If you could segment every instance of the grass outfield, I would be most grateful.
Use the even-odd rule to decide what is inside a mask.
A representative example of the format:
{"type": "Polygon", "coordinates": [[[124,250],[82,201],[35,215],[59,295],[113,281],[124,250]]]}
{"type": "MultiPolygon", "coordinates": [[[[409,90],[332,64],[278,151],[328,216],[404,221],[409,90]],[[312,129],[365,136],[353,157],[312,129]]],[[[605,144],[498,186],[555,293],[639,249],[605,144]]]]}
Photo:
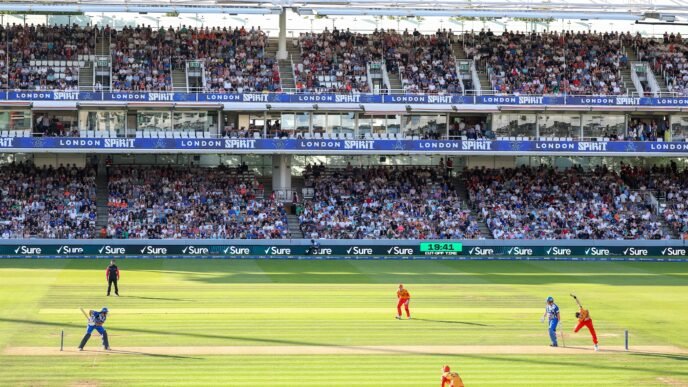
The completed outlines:
{"type": "MultiPolygon", "coordinates": [[[[527,262],[332,261],[120,260],[122,297],[105,297],[105,260],[0,260],[0,385],[190,385],[277,386],[437,386],[440,366],[448,363],[460,371],[467,385],[688,385],[688,335],[684,326],[688,316],[688,265],[679,263],[527,262]],[[375,354],[353,355],[243,355],[183,354],[182,348],[242,346],[357,348],[363,346],[484,346],[548,346],[546,327],[539,322],[546,296],[553,295],[561,309],[566,346],[592,347],[586,330],[573,335],[575,305],[568,294],[575,291],[591,312],[603,348],[623,345],[623,331],[631,331],[631,346],[675,346],[684,354],[649,354],[614,352],[550,353],[540,355],[470,354],[417,353],[392,349],[375,354]],[[58,347],[60,331],[64,329],[67,349],[72,353],[84,332],[85,322],[78,308],[99,308],[105,305],[112,311],[106,324],[113,349],[133,347],[170,347],[166,354],[152,352],[47,356],[7,355],[17,347],[58,347]],[[398,283],[405,283],[412,296],[412,321],[395,321],[395,291],[398,283]]],[[[98,352],[100,339],[95,333],[87,348],[98,352]]]]}

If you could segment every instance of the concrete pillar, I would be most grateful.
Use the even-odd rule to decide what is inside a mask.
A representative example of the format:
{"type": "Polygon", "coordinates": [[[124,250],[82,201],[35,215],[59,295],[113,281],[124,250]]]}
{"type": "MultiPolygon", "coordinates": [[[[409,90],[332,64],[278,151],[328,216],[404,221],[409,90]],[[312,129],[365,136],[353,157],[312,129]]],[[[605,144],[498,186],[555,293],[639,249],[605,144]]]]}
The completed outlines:
{"type": "MultiPolygon", "coordinates": [[[[272,188],[276,194],[276,198],[284,200],[291,201],[292,197],[291,169],[292,155],[273,155],[272,162],[273,167],[272,178],[272,188]]],[[[266,192],[266,196],[270,196],[270,192],[266,192]]]]}
{"type": "Polygon", "coordinates": [[[286,9],[283,9],[279,16],[279,33],[278,44],[277,59],[281,60],[288,59],[287,44],[286,38],[287,36],[287,24],[286,9]]]}

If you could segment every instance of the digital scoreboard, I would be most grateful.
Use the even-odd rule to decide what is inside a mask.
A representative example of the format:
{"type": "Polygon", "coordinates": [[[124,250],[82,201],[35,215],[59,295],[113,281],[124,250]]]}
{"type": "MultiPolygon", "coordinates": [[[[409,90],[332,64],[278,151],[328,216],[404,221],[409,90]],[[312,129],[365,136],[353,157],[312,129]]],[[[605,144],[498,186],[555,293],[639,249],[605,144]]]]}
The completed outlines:
{"type": "Polygon", "coordinates": [[[457,255],[462,252],[462,243],[440,242],[422,242],[419,246],[420,252],[426,255],[457,255]]]}

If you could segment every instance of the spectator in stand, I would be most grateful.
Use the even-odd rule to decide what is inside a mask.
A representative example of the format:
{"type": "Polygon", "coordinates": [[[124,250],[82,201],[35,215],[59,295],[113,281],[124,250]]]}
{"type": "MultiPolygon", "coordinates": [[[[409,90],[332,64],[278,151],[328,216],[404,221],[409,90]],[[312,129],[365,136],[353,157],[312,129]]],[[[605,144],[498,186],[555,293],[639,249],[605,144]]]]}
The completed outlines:
{"type": "Polygon", "coordinates": [[[544,33],[523,33],[505,32],[498,37],[490,32],[468,39],[469,44],[466,53],[479,63],[487,65],[493,92],[504,94],[530,94],[615,95],[624,94],[623,81],[620,77],[620,69],[627,66],[627,58],[623,52],[622,42],[627,41],[629,37],[616,33],[584,33],[580,32],[544,33]]]}
{"type": "Polygon", "coordinates": [[[323,167],[308,165],[304,176],[307,187],[312,187],[315,192],[313,198],[304,200],[304,209],[298,218],[305,238],[324,239],[477,239],[482,238],[477,221],[469,211],[461,208],[461,201],[441,167],[424,167],[396,168],[380,167],[354,168],[349,165],[346,169],[330,170],[323,167]]]}
{"type": "Polygon", "coordinates": [[[96,197],[95,170],[73,166],[45,167],[39,168],[29,163],[4,165],[0,167],[0,239],[29,238],[74,239],[87,239],[96,237],[96,197]]]}
{"type": "Polygon", "coordinates": [[[150,27],[136,26],[138,27],[125,27],[119,31],[114,29],[110,30],[112,65],[112,90],[117,91],[172,91],[172,83],[171,74],[172,58],[176,51],[172,34],[163,29],[155,31],[150,27]]]}
{"type": "Polygon", "coordinates": [[[280,239],[288,237],[286,210],[280,202],[262,200],[263,187],[247,169],[243,167],[237,170],[224,167],[212,168],[182,167],[114,168],[110,171],[109,188],[109,218],[107,234],[110,238],[133,239],[141,238],[160,239],[280,239]]]}
{"type": "Polygon", "coordinates": [[[620,175],[605,168],[600,168],[586,172],[579,168],[558,171],[548,167],[531,168],[521,167],[514,169],[501,170],[483,168],[466,171],[464,176],[472,204],[480,211],[495,239],[661,239],[666,237],[660,221],[653,215],[641,191],[633,191],[620,175]]]}
{"type": "Polygon", "coordinates": [[[660,203],[661,214],[667,223],[670,229],[676,232],[681,239],[688,239],[688,170],[678,171],[677,163],[672,160],[670,164],[665,166],[654,166],[651,168],[643,168],[624,166],[624,177],[641,189],[654,192],[656,197],[660,203]]]}
{"type": "Polygon", "coordinates": [[[343,93],[370,92],[367,80],[367,63],[374,58],[381,58],[381,49],[372,43],[370,35],[353,33],[348,30],[342,31],[335,29],[331,32],[326,28],[323,33],[302,33],[299,39],[301,54],[300,62],[296,64],[295,72],[297,89],[302,92],[339,92],[343,93]]]}
{"type": "Polygon", "coordinates": [[[659,123],[655,120],[645,120],[633,119],[629,124],[625,139],[629,141],[668,141],[667,121],[660,120],[659,123]]]}
{"type": "Polygon", "coordinates": [[[677,35],[664,33],[663,40],[647,39],[643,38],[638,34],[633,41],[633,48],[637,50],[639,59],[645,61],[652,63],[652,70],[659,82],[665,82],[670,93],[674,93],[677,96],[688,96],[688,47],[679,32],[677,35]]]}
{"type": "Polygon", "coordinates": [[[74,64],[79,59],[79,55],[88,55],[93,53],[95,45],[94,34],[94,28],[88,26],[83,28],[76,25],[71,26],[21,25],[12,24],[5,26],[0,26],[0,55],[4,59],[0,64],[3,74],[0,78],[0,86],[13,90],[78,90],[78,78],[79,66],[74,64]],[[5,63],[6,56],[9,61],[5,63]],[[8,51],[11,55],[7,56],[8,51]]]}

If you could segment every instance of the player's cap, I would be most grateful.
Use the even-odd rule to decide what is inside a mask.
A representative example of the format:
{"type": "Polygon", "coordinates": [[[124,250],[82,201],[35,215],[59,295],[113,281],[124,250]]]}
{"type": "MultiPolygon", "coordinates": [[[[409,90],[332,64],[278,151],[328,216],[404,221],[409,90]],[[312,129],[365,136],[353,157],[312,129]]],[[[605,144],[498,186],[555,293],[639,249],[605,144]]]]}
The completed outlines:
{"type": "Polygon", "coordinates": [[[450,371],[450,367],[447,365],[446,364],[443,368],[443,372],[448,372],[450,371]]]}
{"type": "Polygon", "coordinates": [[[547,296],[546,302],[552,302],[554,301],[553,297],[549,296],[548,298],[547,296]]]}
{"type": "Polygon", "coordinates": [[[108,313],[108,308],[104,307],[101,309],[101,313],[108,313]]]}

